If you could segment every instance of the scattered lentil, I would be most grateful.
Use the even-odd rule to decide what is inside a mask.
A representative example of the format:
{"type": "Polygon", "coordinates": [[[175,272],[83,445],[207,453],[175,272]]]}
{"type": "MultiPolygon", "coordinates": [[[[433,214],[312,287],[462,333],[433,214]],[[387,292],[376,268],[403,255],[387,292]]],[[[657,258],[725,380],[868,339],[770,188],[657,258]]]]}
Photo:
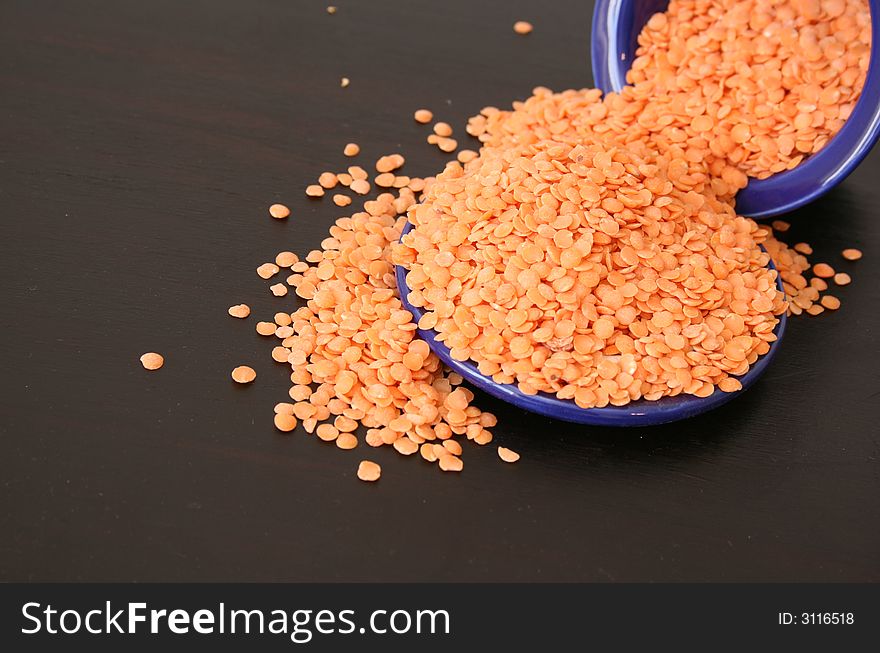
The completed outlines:
{"type": "Polygon", "coordinates": [[[234,306],[229,307],[228,312],[230,316],[241,319],[246,318],[250,315],[250,307],[245,304],[232,305],[234,306]]]}
{"type": "Polygon", "coordinates": [[[848,260],[853,261],[861,259],[863,255],[861,251],[857,249],[853,248],[849,248],[842,251],[842,256],[848,260]]]}
{"type": "Polygon", "coordinates": [[[277,297],[282,297],[288,294],[288,287],[281,283],[277,283],[270,286],[270,290],[273,295],[277,297]]]}
{"type": "Polygon", "coordinates": [[[430,110],[424,109],[419,109],[415,111],[414,116],[415,121],[422,124],[426,124],[430,122],[433,118],[433,114],[430,110]]]}
{"type": "Polygon", "coordinates": [[[279,267],[273,263],[264,263],[257,268],[257,275],[264,279],[269,279],[280,271],[279,267]]]}
{"type": "Polygon", "coordinates": [[[373,482],[378,480],[381,475],[381,467],[376,463],[366,460],[360,462],[357,472],[357,475],[360,480],[367,482],[373,482]]]}
{"type": "Polygon", "coordinates": [[[298,419],[291,414],[283,413],[276,413],[274,419],[274,423],[277,429],[283,432],[289,432],[295,429],[298,423],[298,419]]]}
{"type": "Polygon", "coordinates": [[[818,263],[813,266],[812,270],[814,275],[821,278],[830,278],[834,276],[835,272],[833,268],[829,265],[825,263],[818,263]]]}
{"type": "Polygon", "coordinates": [[[348,206],[352,201],[350,197],[340,194],[336,194],[332,197],[334,204],[341,207],[348,206]]]}
{"type": "Polygon", "coordinates": [[[244,384],[251,383],[256,377],[256,372],[250,366],[238,366],[232,370],[231,377],[237,383],[244,384]]]}
{"type": "Polygon", "coordinates": [[[851,278],[849,274],[840,272],[834,275],[833,279],[836,285],[841,286],[847,285],[851,282],[851,278]]]}
{"type": "Polygon", "coordinates": [[[831,295],[825,295],[821,298],[820,302],[823,307],[830,310],[836,310],[840,308],[841,303],[839,299],[831,295]]]}
{"type": "Polygon", "coordinates": [[[340,85],[343,89],[344,88],[348,87],[350,83],[350,79],[346,77],[342,77],[340,81],[340,85]]]}
{"type": "Polygon", "coordinates": [[[360,146],[355,143],[349,143],[345,145],[343,152],[345,156],[350,157],[354,157],[360,153],[360,146]]]}
{"type": "Polygon", "coordinates": [[[256,330],[259,335],[268,336],[274,335],[277,327],[275,323],[262,321],[256,324],[256,330]]]}
{"type": "Polygon", "coordinates": [[[514,23],[513,28],[515,32],[520,35],[527,35],[533,31],[533,26],[530,22],[524,21],[518,21],[514,23]]]}
{"type": "Polygon", "coordinates": [[[520,454],[508,448],[498,446],[498,454],[501,459],[505,462],[509,463],[513,463],[517,462],[520,458],[520,454]]]}
{"type": "Polygon", "coordinates": [[[370,186],[369,182],[363,179],[356,179],[351,182],[350,189],[358,194],[363,195],[367,194],[370,190],[370,186]]]}
{"type": "Polygon", "coordinates": [[[433,131],[437,136],[444,137],[449,137],[453,134],[453,130],[451,126],[445,122],[437,122],[433,127],[433,131]]]}
{"type": "Polygon", "coordinates": [[[149,352],[144,354],[140,357],[140,361],[143,367],[148,370],[153,371],[160,369],[164,364],[164,357],[160,354],[153,352],[149,352]]]}
{"type": "Polygon", "coordinates": [[[282,204],[277,203],[273,204],[269,207],[269,214],[274,218],[278,219],[282,219],[286,218],[290,215],[290,211],[288,207],[282,204]]]}

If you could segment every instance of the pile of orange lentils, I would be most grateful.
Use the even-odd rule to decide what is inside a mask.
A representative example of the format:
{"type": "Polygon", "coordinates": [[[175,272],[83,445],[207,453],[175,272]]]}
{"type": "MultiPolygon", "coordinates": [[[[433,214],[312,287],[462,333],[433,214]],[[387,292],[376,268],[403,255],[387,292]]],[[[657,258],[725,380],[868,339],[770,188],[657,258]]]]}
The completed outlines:
{"type": "MultiPolygon", "coordinates": [[[[380,157],[373,177],[361,166],[321,174],[305,193],[316,199],[332,189],[337,207],[352,203],[344,189],[365,197],[375,187],[383,190],[350,216],[339,218],[319,247],[303,257],[285,251],[256,270],[264,280],[286,275],[270,288],[279,297],[291,287],[306,305],[256,324],[257,333],[278,339],[271,357],[291,367],[289,399],[276,405],[275,426],[284,433],[299,427],[344,450],[360,447],[359,426],[367,447],[390,445],[402,455],[417,455],[445,471],[463,470],[461,437],[484,446],[492,441],[496,417],[471,404],[474,397],[416,335],[417,327],[434,330],[456,360],[470,360],[497,383],[515,383],[526,395],[546,391],[587,409],[685,393],[701,396],[739,390],[739,377],[771,346],[780,316],[837,309],[841,302],[827,292],[830,282],[846,286],[851,276],[824,263],[809,264],[810,247],[802,242],[791,248],[773,236],[790,225],[777,220],[771,229],[736,214],[734,197],[750,177],[762,178],[794,167],[832,139],[854,108],[867,73],[871,33],[866,0],[671,0],[667,11],[653,16],[640,34],[638,50],[623,91],[604,95],[594,88],[556,93],[542,88],[508,112],[489,107],[469,121],[466,132],[481,141],[480,151],[462,150],[435,179],[401,175],[405,160],[399,153],[380,157]],[[393,265],[407,267],[408,301],[425,311],[418,325],[399,299],[393,265]],[[407,219],[414,228],[398,243],[407,219]]],[[[459,149],[450,124],[437,122],[426,139],[445,153],[459,149]]],[[[363,460],[357,477],[372,482],[382,474],[378,464],[363,460]]],[[[241,366],[232,373],[236,382],[253,382],[253,369],[241,366]]],[[[413,118],[424,125],[433,122],[433,112],[419,108],[413,118]]],[[[270,215],[283,220],[291,214],[284,205],[272,205],[270,215]]],[[[514,463],[520,455],[499,446],[499,458],[514,463]]],[[[235,305],[229,315],[246,319],[248,306],[235,305]]],[[[346,145],[345,156],[358,156],[357,144],[346,145]]],[[[855,261],[862,253],[850,248],[843,258],[855,261]]],[[[531,25],[517,23],[517,33],[531,32],[531,25]]],[[[143,364],[162,365],[153,353],[143,364]]]]}

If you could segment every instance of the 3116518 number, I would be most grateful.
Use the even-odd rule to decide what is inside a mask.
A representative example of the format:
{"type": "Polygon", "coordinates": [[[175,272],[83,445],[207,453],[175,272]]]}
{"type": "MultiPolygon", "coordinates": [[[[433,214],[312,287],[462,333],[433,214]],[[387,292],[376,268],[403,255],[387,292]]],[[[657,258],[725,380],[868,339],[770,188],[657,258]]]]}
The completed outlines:
{"type": "Polygon", "coordinates": [[[854,613],[848,612],[806,612],[798,614],[787,612],[780,612],[778,615],[778,624],[783,625],[850,625],[854,623],[854,613]]]}

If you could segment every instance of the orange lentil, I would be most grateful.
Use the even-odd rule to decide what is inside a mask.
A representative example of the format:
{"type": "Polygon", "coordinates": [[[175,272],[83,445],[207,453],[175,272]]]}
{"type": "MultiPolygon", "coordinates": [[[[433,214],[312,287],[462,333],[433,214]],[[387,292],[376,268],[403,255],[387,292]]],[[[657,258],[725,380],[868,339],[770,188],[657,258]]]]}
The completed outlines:
{"type": "Polygon", "coordinates": [[[456,140],[451,138],[447,138],[441,137],[437,143],[437,147],[442,151],[448,153],[453,152],[457,148],[458,144],[456,140]]]}
{"type": "Polygon", "coordinates": [[[861,259],[863,255],[861,251],[857,249],[851,248],[842,250],[842,256],[848,260],[853,261],[861,259]]]}
{"type": "Polygon", "coordinates": [[[368,174],[366,170],[360,166],[350,166],[347,170],[348,174],[351,176],[352,180],[365,180],[368,178],[368,174]]]}
{"type": "Polygon", "coordinates": [[[367,482],[373,482],[378,480],[381,475],[381,467],[376,463],[367,460],[363,460],[359,464],[357,475],[360,480],[367,482]]]}
{"type": "Polygon", "coordinates": [[[500,458],[505,462],[509,463],[513,463],[517,462],[520,458],[520,454],[508,448],[503,447],[499,446],[497,451],[500,458]]]}
{"type": "Polygon", "coordinates": [[[352,200],[347,196],[340,194],[336,194],[332,197],[334,204],[341,207],[348,206],[352,200]]]}
{"type": "Polygon", "coordinates": [[[274,418],[275,427],[282,432],[288,432],[294,430],[298,423],[298,419],[291,414],[283,413],[277,413],[274,418]]]}
{"type": "MultiPolygon", "coordinates": [[[[350,84],[350,79],[346,77],[342,77],[340,80],[340,85],[343,89],[344,88],[348,87],[350,84]]],[[[349,155],[352,156],[354,155],[349,155]]]]}
{"type": "Polygon", "coordinates": [[[295,405],[285,402],[280,402],[275,405],[274,412],[276,414],[280,414],[295,415],[295,405]]]}
{"type": "Polygon", "coordinates": [[[337,428],[331,424],[327,423],[323,423],[318,425],[315,432],[319,439],[326,441],[335,441],[339,435],[339,432],[337,428]]]}
{"type": "Polygon", "coordinates": [[[341,432],[338,436],[335,441],[338,448],[345,450],[350,450],[356,448],[358,444],[358,440],[356,436],[349,432],[341,432]]]}
{"type": "Polygon", "coordinates": [[[380,157],[375,164],[376,170],[381,173],[386,173],[391,172],[403,166],[405,162],[405,158],[398,154],[393,154],[380,157]]]}
{"type": "Polygon", "coordinates": [[[277,283],[270,286],[270,290],[273,295],[277,297],[281,297],[287,295],[288,291],[288,287],[281,283],[277,283]]]}
{"type": "Polygon", "coordinates": [[[836,285],[841,286],[847,285],[851,282],[851,278],[849,274],[845,273],[836,273],[833,278],[836,285]]]}
{"type": "Polygon", "coordinates": [[[265,279],[269,279],[280,271],[279,267],[273,263],[264,263],[257,268],[257,273],[261,278],[265,279]]]}
{"type": "Polygon", "coordinates": [[[160,369],[164,364],[164,357],[160,354],[153,352],[144,353],[140,358],[140,362],[145,369],[152,371],[160,369]]]}
{"type": "Polygon", "coordinates": [[[326,7],[326,9],[327,13],[332,15],[336,13],[337,11],[337,7],[331,5],[326,7]]]}
{"type": "Polygon", "coordinates": [[[308,197],[316,198],[323,197],[325,193],[323,188],[320,185],[314,184],[306,186],[305,193],[308,197]]]}
{"type": "Polygon", "coordinates": [[[800,253],[805,255],[809,255],[813,253],[812,247],[806,243],[798,243],[794,245],[794,250],[800,253]]]}
{"type": "Polygon", "coordinates": [[[394,185],[395,176],[391,172],[386,172],[380,174],[375,177],[374,181],[376,185],[384,188],[388,188],[394,185]]]}
{"type": "Polygon", "coordinates": [[[830,278],[834,276],[835,272],[833,268],[829,265],[825,263],[818,263],[813,266],[812,270],[815,275],[821,278],[830,278]]]}
{"type": "Polygon", "coordinates": [[[461,459],[454,455],[449,453],[439,456],[438,463],[441,470],[447,472],[460,472],[463,468],[463,463],[461,459]]]}
{"type": "Polygon", "coordinates": [[[318,184],[323,188],[328,190],[334,188],[339,182],[337,175],[331,172],[324,172],[319,175],[318,180],[318,184]]]}
{"type": "Polygon", "coordinates": [[[718,384],[718,388],[722,391],[727,393],[734,392],[742,389],[742,385],[740,381],[733,377],[728,377],[721,379],[718,384]]]}
{"type": "Polygon", "coordinates": [[[821,298],[820,302],[823,307],[830,310],[836,310],[840,308],[841,303],[839,299],[831,295],[825,295],[821,298]]]}
{"type": "Polygon", "coordinates": [[[289,268],[300,260],[295,253],[287,251],[277,253],[275,260],[275,264],[281,268],[289,268]]]}
{"type": "Polygon", "coordinates": [[[268,336],[274,335],[277,327],[275,323],[262,321],[256,324],[256,330],[259,335],[268,336]]]}
{"type": "Polygon", "coordinates": [[[397,437],[391,445],[401,454],[404,455],[411,455],[417,452],[420,446],[413,440],[408,437],[397,437]]]}
{"type": "Polygon", "coordinates": [[[457,154],[457,160],[463,164],[465,164],[474,159],[478,156],[478,153],[472,150],[468,150],[460,150],[457,154]]]}
{"type": "Polygon", "coordinates": [[[452,440],[445,440],[442,445],[446,450],[454,455],[460,456],[462,453],[462,448],[458,441],[452,440]]]}
{"type": "Polygon", "coordinates": [[[348,157],[353,157],[359,154],[360,150],[360,146],[355,143],[349,143],[345,145],[343,150],[343,154],[348,157]]]}
{"type": "Polygon", "coordinates": [[[450,137],[453,133],[453,129],[448,123],[444,122],[436,122],[433,127],[433,131],[437,136],[442,137],[450,137]]]}
{"type": "Polygon", "coordinates": [[[414,117],[415,121],[422,124],[426,124],[430,122],[433,118],[433,114],[430,110],[424,109],[419,109],[414,112],[414,117]]]}
{"type": "Polygon", "coordinates": [[[790,228],[790,223],[782,220],[776,220],[772,222],[772,227],[775,231],[782,232],[787,232],[790,228]]]}
{"type": "Polygon", "coordinates": [[[530,22],[524,21],[518,21],[514,23],[513,28],[515,32],[520,35],[527,35],[533,31],[533,26],[530,22]]]}
{"type": "Polygon", "coordinates": [[[234,306],[229,307],[228,312],[230,316],[241,319],[246,318],[250,315],[250,309],[248,305],[244,304],[232,305],[234,306]]]}
{"type": "Polygon", "coordinates": [[[251,383],[256,377],[256,372],[250,366],[238,366],[232,370],[231,377],[237,383],[244,384],[251,383]]]}
{"type": "Polygon", "coordinates": [[[363,179],[356,179],[351,182],[350,189],[358,194],[363,195],[367,194],[370,190],[370,186],[369,182],[363,179]]]}
{"type": "Polygon", "coordinates": [[[278,219],[282,219],[286,218],[290,215],[290,211],[288,207],[282,204],[277,203],[273,204],[269,207],[269,213],[271,217],[278,219]]]}

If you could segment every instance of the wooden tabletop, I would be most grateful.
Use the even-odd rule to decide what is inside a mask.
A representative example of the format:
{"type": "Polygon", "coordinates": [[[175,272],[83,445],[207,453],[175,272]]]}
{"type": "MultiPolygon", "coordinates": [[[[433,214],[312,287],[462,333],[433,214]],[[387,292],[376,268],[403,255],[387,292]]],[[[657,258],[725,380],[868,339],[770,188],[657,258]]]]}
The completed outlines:
{"type": "Polygon", "coordinates": [[[455,127],[463,144],[465,119],[487,105],[507,107],[539,84],[558,90],[589,85],[590,1],[339,1],[335,16],[319,1],[15,0],[0,7],[0,320],[2,324],[0,391],[0,580],[214,580],[721,581],[880,580],[880,466],[878,462],[878,309],[880,305],[880,152],[875,151],[835,192],[789,217],[791,242],[808,241],[821,259],[853,275],[837,313],[792,319],[777,359],[756,387],[715,412],[668,426],[622,430],[572,425],[524,413],[478,392],[479,405],[498,414],[496,441],[523,454],[516,466],[500,463],[493,447],[466,447],[464,473],[452,476],[388,450],[341,451],[299,431],[283,436],[272,427],[272,405],[286,398],[288,370],[270,360],[270,344],[254,332],[254,321],[297,306],[295,298],[275,299],[253,269],[286,248],[302,254],[317,247],[341,209],[303,194],[320,172],[350,166],[341,149],[349,140],[361,144],[363,166],[399,150],[407,156],[406,175],[438,172],[448,157],[424,142],[427,128],[412,121],[412,111],[424,106],[455,127]],[[368,486],[354,478],[358,461],[367,455],[384,466],[382,481],[368,486]],[[229,370],[242,363],[254,366],[259,378],[248,388],[231,383],[229,370]],[[137,359],[146,350],[165,354],[165,368],[149,374],[137,359]],[[272,221],[265,209],[277,200],[292,207],[291,219],[272,221]],[[248,321],[227,317],[227,306],[244,301],[254,309],[248,321]],[[847,246],[865,250],[864,260],[848,264],[838,254],[847,246]],[[517,36],[511,26],[520,18],[535,23],[531,36],[517,36]]]}

